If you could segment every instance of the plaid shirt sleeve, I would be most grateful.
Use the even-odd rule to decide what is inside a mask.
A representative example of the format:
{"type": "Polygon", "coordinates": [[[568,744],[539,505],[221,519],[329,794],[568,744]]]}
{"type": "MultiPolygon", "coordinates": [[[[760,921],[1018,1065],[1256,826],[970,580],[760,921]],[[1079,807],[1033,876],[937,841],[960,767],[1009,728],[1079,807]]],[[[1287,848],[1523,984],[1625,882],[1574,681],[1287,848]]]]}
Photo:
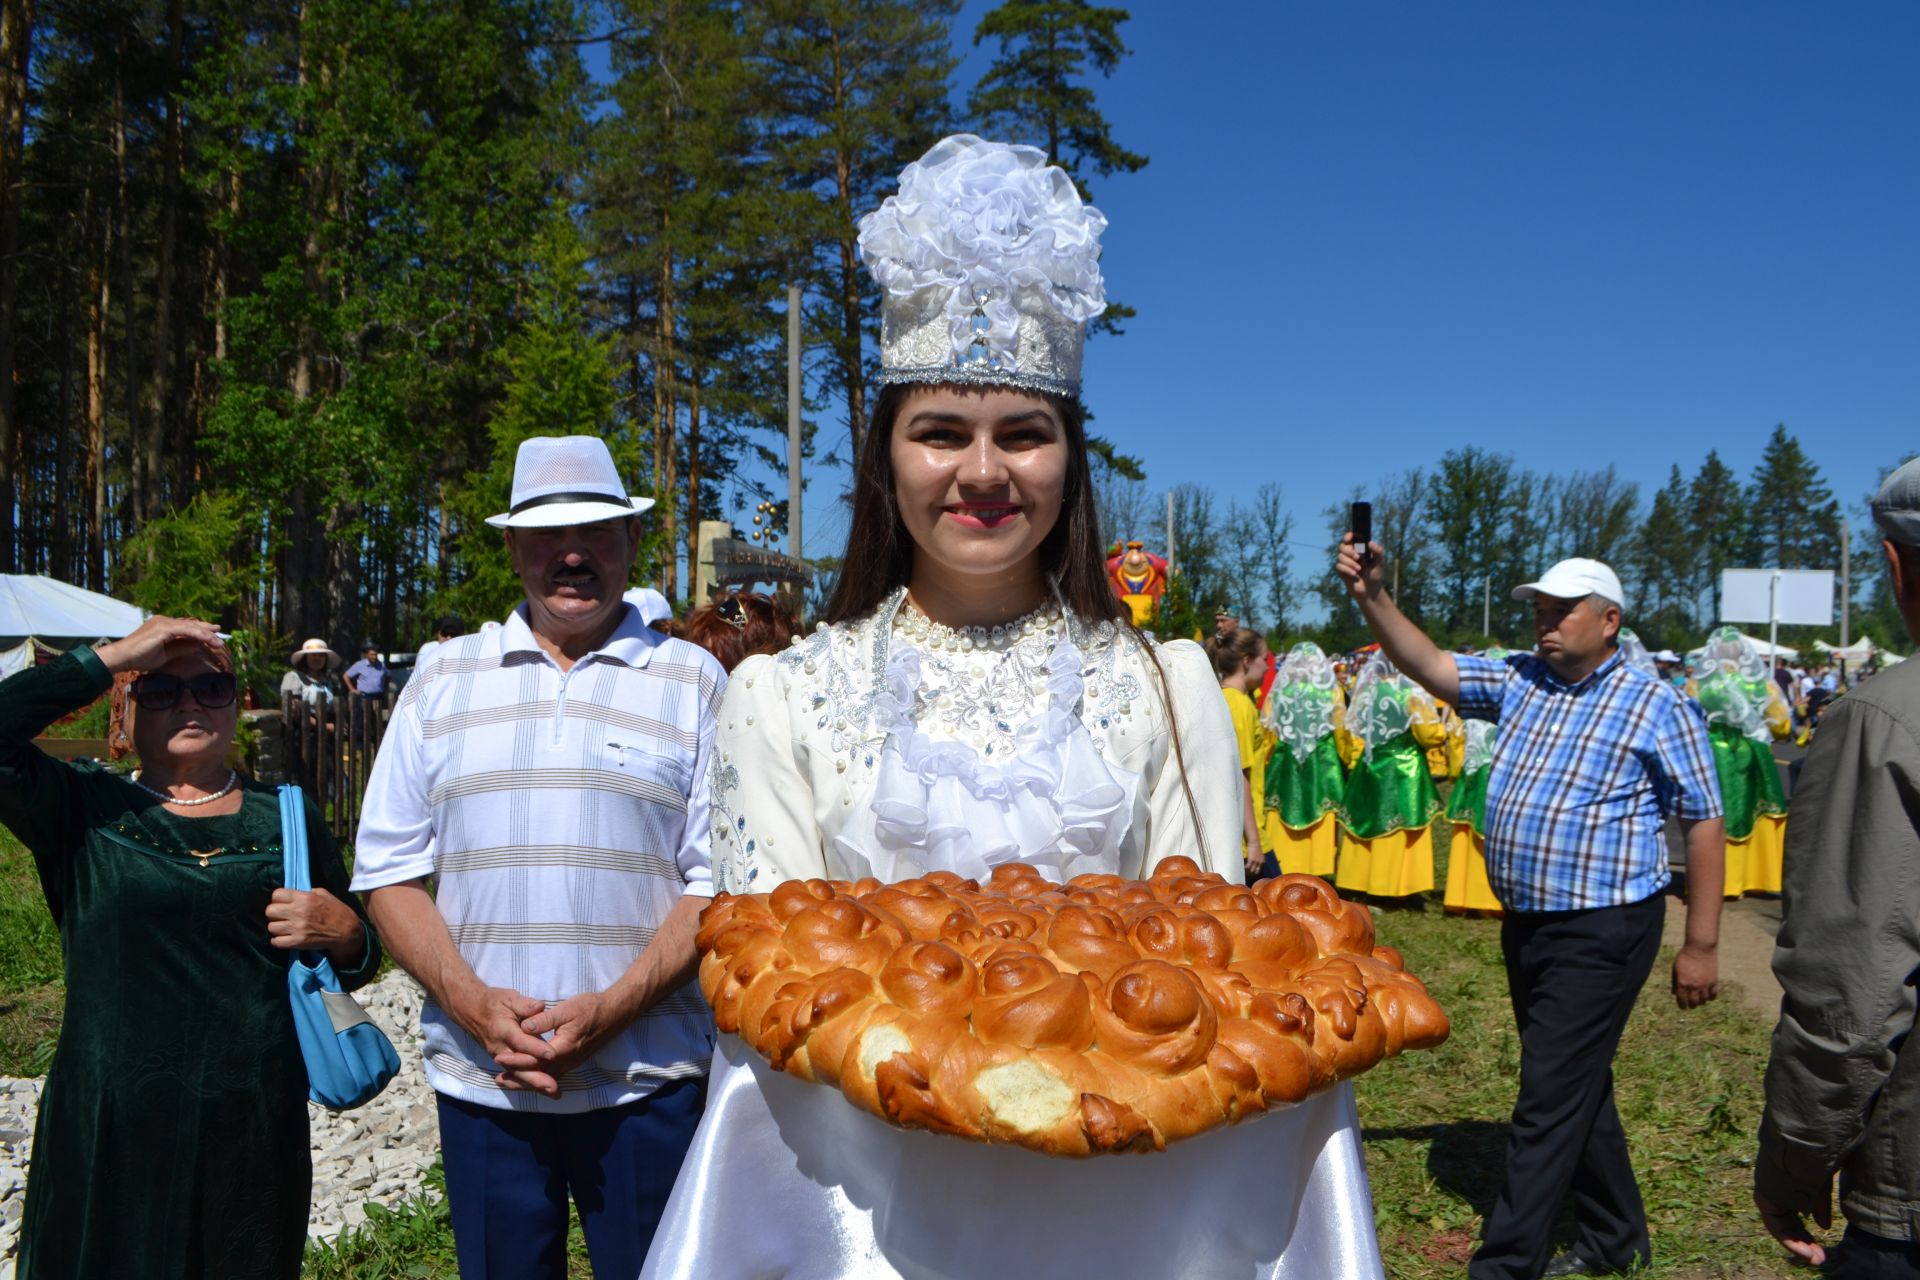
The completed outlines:
{"type": "Polygon", "coordinates": [[[1455,708],[1462,717],[1498,722],[1501,704],[1511,669],[1505,662],[1479,655],[1454,654],[1459,680],[1459,700],[1455,708]]]}
{"type": "Polygon", "coordinates": [[[1674,693],[1666,698],[1668,709],[1657,725],[1654,740],[1654,769],[1663,809],[1678,819],[1690,821],[1715,818],[1722,815],[1722,801],[1705,718],[1697,704],[1674,693]]]}

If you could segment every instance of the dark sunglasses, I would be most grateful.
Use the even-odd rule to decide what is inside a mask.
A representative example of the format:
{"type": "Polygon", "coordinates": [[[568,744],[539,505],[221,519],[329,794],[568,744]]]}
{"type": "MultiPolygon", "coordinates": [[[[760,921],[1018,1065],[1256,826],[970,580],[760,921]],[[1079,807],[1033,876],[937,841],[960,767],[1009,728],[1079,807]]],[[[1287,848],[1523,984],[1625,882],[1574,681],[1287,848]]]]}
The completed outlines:
{"type": "Polygon", "coordinates": [[[207,672],[184,680],[176,676],[164,674],[145,675],[132,685],[132,696],[139,707],[151,710],[171,709],[179,704],[183,691],[190,691],[196,702],[203,708],[220,708],[232,705],[236,692],[236,679],[231,673],[207,672]]]}
{"type": "Polygon", "coordinates": [[[716,614],[736,629],[744,629],[747,620],[744,608],[738,597],[729,595],[718,602],[715,607],[716,614]]]}

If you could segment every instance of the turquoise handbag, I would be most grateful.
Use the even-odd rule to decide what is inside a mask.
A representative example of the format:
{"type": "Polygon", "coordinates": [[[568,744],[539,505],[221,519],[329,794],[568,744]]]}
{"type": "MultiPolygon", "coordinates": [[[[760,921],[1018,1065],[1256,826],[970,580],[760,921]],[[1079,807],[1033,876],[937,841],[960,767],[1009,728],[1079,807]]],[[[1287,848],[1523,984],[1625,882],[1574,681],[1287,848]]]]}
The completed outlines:
{"type": "MultiPolygon", "coordinates": [[[[399,1057],[389,1040],[353,997],[343,992],[328,959],[320,952],[296,951],[288,972],[292,1011],[298,1040],[309,1077],[309,1099],[336,1112],[358,1107],[376,1097],[399,1071],[399,1057]]],[[[283,874],[285,887],[299,891],[311,890],[309,858],[303,797],[298,785],[279,786],[283,842],[283,874]]]]}

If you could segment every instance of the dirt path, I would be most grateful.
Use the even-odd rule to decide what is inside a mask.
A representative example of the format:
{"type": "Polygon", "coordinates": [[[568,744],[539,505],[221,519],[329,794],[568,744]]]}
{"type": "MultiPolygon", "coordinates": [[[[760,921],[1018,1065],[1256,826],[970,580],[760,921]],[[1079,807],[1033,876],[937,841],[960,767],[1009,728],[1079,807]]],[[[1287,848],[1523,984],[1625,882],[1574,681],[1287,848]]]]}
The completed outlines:
{"type": "MultiPolygon", "coordinates": [[[[1777,1018],[1781,991],[1770,968],[1775,939],[1780,923],[1780,901],[1776,898],[1749,897],[1726,902],[1722,916],[1719,956],[1723,996],[1770,1024],[1777,1018]]],[[[1677,948],[1684,937],[1685,905],[1678,897],[1669,897],[1662,944],[1677,948]]]]}

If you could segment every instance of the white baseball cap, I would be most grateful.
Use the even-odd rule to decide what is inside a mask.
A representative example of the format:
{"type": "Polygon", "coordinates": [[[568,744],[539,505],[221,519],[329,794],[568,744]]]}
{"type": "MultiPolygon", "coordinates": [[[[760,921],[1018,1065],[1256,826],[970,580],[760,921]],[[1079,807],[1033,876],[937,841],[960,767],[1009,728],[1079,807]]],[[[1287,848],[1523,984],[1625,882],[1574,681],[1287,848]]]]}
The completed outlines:
{"type": "Polygon", "coordinates": [[[510,511],[486,518],[486,523],[495,527],[556,527],[594,523],[637,515],[654,506],[652,498],[629,498],[605,441],[593,436],[533,437],[522,442],[517,450],[510,511]]]}
{"type": "Polygon", "coordinates": [[[1555,563],[1540,580],[1520,585],[1512,590],[1512,599],[1523,601],[1530,600],[1539,593],[1563,599],[1581,599],[1595,594],[1624,609],[1624,594],[1619,578],[1609,566],[1600,561],[1584,558],[1570,558],[1555,563]]]}
{"type": "Polygon", "coordinates": [[[624,592],[624,599],[636,608],[643,624],[650,625],[655,622],[671,618],[673,614],[671,605],[662,593],[652,588],[638,587],[624,592]]]}

